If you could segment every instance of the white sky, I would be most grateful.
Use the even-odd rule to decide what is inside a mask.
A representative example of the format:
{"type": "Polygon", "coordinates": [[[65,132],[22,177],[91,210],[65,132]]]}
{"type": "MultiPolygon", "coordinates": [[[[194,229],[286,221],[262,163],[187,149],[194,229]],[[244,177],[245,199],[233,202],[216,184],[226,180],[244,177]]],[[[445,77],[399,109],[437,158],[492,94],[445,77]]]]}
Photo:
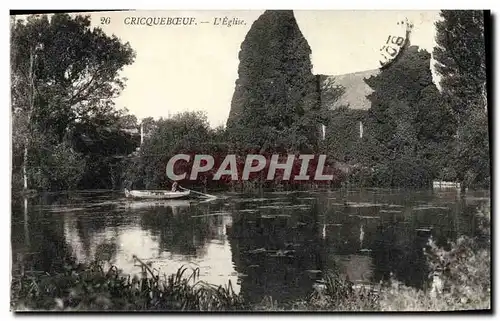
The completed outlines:
{"type": "MultiPolygon", "coordinates": [[[[92,14],[92,22],[94,26],[99,26],[106,32],[129,42],[136,52],[137,56],[134,64],[124,69],[123,76],[128,77],[127,86],[116,102],[118,108],[126,107],[139,118],[151,116],[155,118],[184,111],[202,110],[206,112],[212,127],[225,123],[228,115],[239,63],[238,56],[240,46],[252,24],[264,11],[136,11],[134,12],[101,12],[92,14]],[[215,17],[242,18],[247,24],[228,27],[200,23],[196,26],[131,26],[124,23],[125,17],[195,17],[197,21],[213,21],[215,17]],[[107,25],[101,24],[101,17],[109,17],[111,22],[107,25]]],[[[401,28],[395,24],[406,17],[415,25],[411,37],[411,43],[426,49],[431,52],[434,45],[434,22],[438,17],[439,11],[324,11],[295,11],[295,16],[302,32],[310,45],[312,52],[313,73],[334,75],[377,68],[380,55],[379,50],[386,40],[389,34],[401,33],[401,28]]]]}

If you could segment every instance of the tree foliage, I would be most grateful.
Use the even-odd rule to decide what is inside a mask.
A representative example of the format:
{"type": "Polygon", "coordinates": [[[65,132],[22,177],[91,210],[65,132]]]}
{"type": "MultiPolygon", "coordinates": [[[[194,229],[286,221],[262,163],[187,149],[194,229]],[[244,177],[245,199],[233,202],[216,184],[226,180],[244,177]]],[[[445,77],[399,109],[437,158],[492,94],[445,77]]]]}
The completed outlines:
{"type": "Polygon", "coordinates": [[[319,109],[318,102],[317,78],[311,73],[312,65],[310,59],[311,50],[306,40],[300,31],[292,11],[267,11],[255,21],[242,44],[239,56],[240,62],[238,70],[238,78],[231,106],[231,111],[228,121],[228,129],[235,140],[241,143],[242,148],[266,150],[273,149],[298,150],[311,149],[315,148],[317,143],[318,125],[316,117],[312,111],[319,109]]]}
{"type": "Polygon", "coordinates": [[[371,159],[367,160],[370,166],[376,169],[377,183],[382,185],[399,186],[421,186],[428,185],[432,179],[436,178],[446,166],[447,153],[454,131],[454,121],[448,106],[442,102],[440,94],[433,81],[430,66],[430,53],[415,46],[411,46],[405,51],[400,59],[377,75],[365,80],[374,91],[368,97],[372,104],[367,117],[367,134],[366,143],[374,145],[376,155],[371,155],[371,159]]]}
{"type": "Polygon", "coordinates": [[[127,169],[124,173],[125,184],[137,188],[147,188],[149,189],[160,188],[164,189],[171,185],[171,181],[166,177],[166,166],[170,158],[176,154],[194,154],[213,153],[215,145],[213,141],[213,137],[218,134],[215,130],[211,129],[205,114],[201,112],[185,112],[175,115],[170,119],[149,120],[149,125],[152,129],[147,138],[142,146],[138,155],[128,160],[127,169]]]}
{"type": "MultiPolygon", "coordinates": [[[[71,16],[67,14],[56,14],[49,17],[48,15],[30,16],[25,19],[12,20],[11,25],[11,91],[14,134],[14,167],[29,164],[33,169],[45,167],[46,161],[32,155],[44,158],[49,157],[62,163],[53,163],[51,169],[37,170],[38,173],[75,175],[75,173],[66,171],[64,158],[57,157],[58,146],[65,146],[62,150],[71,154],[75,161],[83,159],[83,155],[79,154],[71,144],[69,137],[85,126],[89,127],[98,119],[105,118],[114,113],[113,99],[123,90],[125,80],[118,75],[123,67],[132,63],[135,55],[129,44],[123,43],[115,36],[108,36],[99,28],[92,28],[89,16],[71,16]],[[43,152],[35,149],[43,147],[35,143],[41,136],[44,140],[43,152]],[[24,150],[24,158],[19,157],[20,151],[24,150]]],[[[31,181],[37,187],[48,186],[31,181]]]]}
{"type": "Polygon", "coordinates": [[[135,116],[128,114],[126,110],[122,110],[95,117],[91,117],[87,122],[76,123],[68,134],[68,139],[75,151],[81,154],[86,161],[86,165],[80,182],[77,188],[84,189],[99,189],[116,188],[120,187],[120,180],[123,158],[135,151],[140,142],[140,138],[138,134],[138,125],[135,116]]]}
{"type": "MultiPolygon", "coordinates": [[[[120,75],[122,68],[133,63],[135,54],[130,45],[91,26],[89,17],[63,14],[36,16],[11,21],[11,80],[13,135],[13,175],[16,182],[22,173],[21,168],[28,168],[29,184],[42,189],[101,188],[132,186],[139,188],[163,188],[170,184],[165,173],[166,162],[176,153],[215,155],[217,164],[229,153],[243,155],[281,153],[321,153],[350,166],[361,181],[380,186],[422,187],[436,179],[461,181],[466,185],[486,185],[489,181],[488,116],[486,106],[486,68],[483,11],[441,11],[442,20],[436,23],[437,33],[434,55],[437,71],[441,76],[441,91],[435,86],[430,68],[430,53],[409,44],[399,58],[377,75],[365,80],[374,91],[369,97],[371,108],[367,111],[352,110],[347,106],[333,110],[328,109],[344,92],[344,88],[323,81],[324,76],[312,74],[311,49],[299,28],[292,11],[267,11],[255,21],[241,46],[238,74],[227,127],[211,128],[205,114],[194,112],[182,113],[167,119],[146,118],[140,122],[126,110],[117,111],[112,100],[124,89],[125,81],[120,75]],[[320,141],[320,124],[327,125],[326,140],[320,141]],[[144,140],[138,152],[140,130],[144,133],[144,140]],[[359,122],[363,122],[364,136],[360,137],[359,122]]],[[[217,167],[201,176],[196,184],[205,185],[217,167]]],[[[192,162],[182,166],[190,169],[192,162]]],[[[238,161],[239,168],[245,163],[238,161]]]]}
{"type": "Polygon", "coordinates": [[[435,68],[441,76],[440,84],[444,95],[458,117],[466,115],[471,108],[486,108],[486,71],[484,27],[484,12],[477,10],[443,10],[440,15],[442,20],[436,22],[436,45],[433,54],[436,61],[435,68]]]}
{"type": "Polygon", "coordinates": [[[435,66],[437,71],[440,75],[443,97],[453,110],[453,115],[457,125],[457,138],[453,154],[454,162],[454,171],[464,187],[477,185],[482,186],[489,185],[490,175],[489,145],[486,82],[487,75],[485,54],[486,52],[484,31],[485,27],[485,12],[476,10],[442,10],[441,15],[441,20],[436,23],[437,34],[436,39],[437,45],[434,50],[434,58],[437,62],[435,66]]]}

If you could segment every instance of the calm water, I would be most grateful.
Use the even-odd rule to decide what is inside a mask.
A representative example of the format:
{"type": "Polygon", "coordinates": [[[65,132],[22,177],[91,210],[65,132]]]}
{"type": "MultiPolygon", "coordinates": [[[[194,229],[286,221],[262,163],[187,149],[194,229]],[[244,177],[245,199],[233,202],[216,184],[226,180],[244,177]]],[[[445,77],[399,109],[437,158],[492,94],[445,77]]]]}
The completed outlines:
{"type": "Polygon", "coordinates": [[[66,258],[84,262],[99,259],[115,264],[126,273],[137,273],[141,270],[134,264],[133,255],[152,263],[154,267],[167,274],[174,273],[183,265],[199,268],[201,278],[213,284],[227,284],[230,280],[234,290],[253,302],[260,302],[265,294],[281,302],[304,298],[321,278],[323,271],[333,270],[346,274],[350,280],[359,283],[373,283],[387,278],[391,272],[400,280],[411,286],[423,287],[428,273],[422,250],[431,235],[440,245],[463,234],[472,235],[477,234],[475,214],[477,207],[489,199],[488,192],[474,192],[461,199],[456,192],[366,190],[287,193],[266,193],[258,195],[222,194],[218,200],[206,203],[184,201],[156,202],[129,202],[121,194],[108,192],[93,192],[53,195],[13,201],[12,225],[13,269],[15,273],[21,269],[43,271],[58,270],[66,258]]]}

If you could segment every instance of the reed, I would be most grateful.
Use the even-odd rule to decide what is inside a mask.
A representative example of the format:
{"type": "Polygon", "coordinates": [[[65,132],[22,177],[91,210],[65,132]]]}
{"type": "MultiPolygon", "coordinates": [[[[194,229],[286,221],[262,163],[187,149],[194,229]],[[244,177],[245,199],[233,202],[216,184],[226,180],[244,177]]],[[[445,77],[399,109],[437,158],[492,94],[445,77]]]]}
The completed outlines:
{"type": "Polygon", "coordinates": [[[141,277],[124,276],[115,266],[105,269],[101,263],[93,263],[86,267],[68,267],[66,271],[54,274],[42,273],[35,273],[25,274],[13,280],[11,306],[15,311],[38,310],[52,311],[56,310],[75,311],[133,311],[137,310],[158,311],[226,311],[247,309],[240,296],[236,295],[230,283],[225,287],[211,285],[199,280],[199,270],[182,267],[174,274],[167,276],[161,275],[148,264],[135,257],[137,263],[142,269],[141,277]]]}

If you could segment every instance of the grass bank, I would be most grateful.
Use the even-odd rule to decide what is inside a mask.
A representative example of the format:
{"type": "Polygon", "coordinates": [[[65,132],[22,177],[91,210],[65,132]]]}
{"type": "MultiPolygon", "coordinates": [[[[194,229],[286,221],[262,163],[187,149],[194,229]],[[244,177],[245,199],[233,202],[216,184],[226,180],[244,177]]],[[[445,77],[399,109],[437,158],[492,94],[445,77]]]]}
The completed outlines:
{"type": "Polygon", "coordinates": [[[271,298],[263,298],[261,303],[256,305],[248,305],[242,297],[234,292],[230,283],[226,286],[215,286],[199,280],[199,271],[182,268],[175,274],[169,276],[161,275],[147,264],[136,258],[137,263],[142,267],[142,275],[133,277],[124,275],[115,267],[105,269],[101,263],[67,266],[65,270],[56,274],[40,273],[26,273],[13,279],[11,293],[11,306],[14,311],[39,310],[74,311],[246,311],[280,311],[291,310],[314,311],[442,311],[491,309],[490,240],[490,206],[481,209],[476,217],[483,234],[475,238],[463,237],[449,244],[448,249],[437,247],[431,239],[425,251],[430,269],[429,280],[432,285],[425,290],[418,290],[404,285],[394,280],[369,288],[359,287],[337,274],[326,274],[323,288],[313,290],[309,296],[292,304],[282,305],[271,298]]]}

